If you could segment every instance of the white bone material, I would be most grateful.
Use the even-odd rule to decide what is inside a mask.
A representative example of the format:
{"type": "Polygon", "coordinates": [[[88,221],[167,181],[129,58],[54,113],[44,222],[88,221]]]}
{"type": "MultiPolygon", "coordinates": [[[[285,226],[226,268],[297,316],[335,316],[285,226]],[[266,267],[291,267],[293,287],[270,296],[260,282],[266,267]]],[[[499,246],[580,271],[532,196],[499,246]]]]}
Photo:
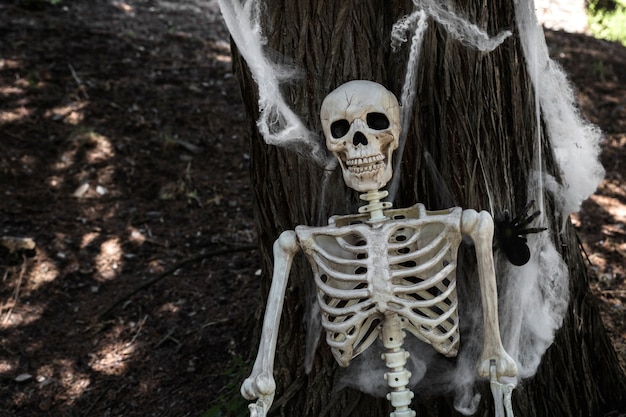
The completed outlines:
{"type": "Polygon", "coordinates": [[[395,95],[379,84],[370,81],[356,80],[342,85],[328,95],[324,100],[321,107],[321,121],[328,148],[339,161],[345,183],[351,188],[361,192],[376,191],[383,187],[392,177],[392,153],[398,147],[400,130],[400,107],[395,95]]]}
{"type": "Polygon", "coordinates": [[[268,298],[268,303],[265,313],[259,349],[251,375],[242,383],[241,392],[243,397],[249,400],[258,399],[256,403],[249,406],[251,417],[263,417],[267,414],[274,398],[276,386],[273,374],[273,367],[280,321],[287,282],[293,259],[299,249],[294,231],[284,231],[273,245],[274,265],[273,277],[268,298]]]}
{"type": "Polygon", "coordinates": [[[498,310],[497,299],[498,299],[492,248],[493,243],[494,225],[493,220],[489,213],[483,211],[479,213],[473,210],[463,210],[461,233],[471,238],[475,248],[481,295],[483,315],[483,347],[480,360],[476,371],[480,377],[489,378],[492,361],[496,362],[496,370],[498,379],[504,376],[513,377],[517,375],[517,367],[515,362],[507,353],[502,345],[499,328],[498,310]]]}
{"type": "Polygon", "coordinates": [[[511,398],[513,389],[515,388],[515,384],[502,383],[498,380],[495,361],[492,360],[490,367],[490,387],[494,401],[495,417],[514,417],[511,398]]]}
{"type": "Polygon", "coordinates": [[[402,328],[405,321],[398,313],[386,312],[382,327],[382,335],[383,345],[387,350],[381,356],[390,372],[383,374],[391,390],[388,394],[387,398],[395,409],[390,415],[390,417],[415,417],[416,413],[409,408],[412,399],[414,395],[407,387],[411,374],[405,367],[406,361],[410,354],[405,350],[402,347],[405,334],[402,328]]]}
{"type": "Polygon", "coordinates": [[[409,209],[386,211],[390,218],[374,227],[367,223],[370,214],[332,217],[330,226],[322,227],[297,226],[296,233],[301,247],[311,263],[318,289],[318,300],[322,313],[322,325],[326,332],[326,341],[340,366],[348,366],[351,360],[370,346],[378,336],[387,311],[399,313],[406,322],[406,330],[447,356],[456,356],[459,338],[455,271],[457,250],[461,239],[461,209],[457,208],[434,213],[426,211],[424,205],[418,204],[409,209]]]}
{"type": "Polygon", "coordinates": [[[388,194],[380,189],[391,179],[392,155],[397,146],[400,130],[400,113],[396,97],[380,85],[367,81],[352,81],[339,87],[323,101],[321,119],[328,147],[338,159],[347,185],[363,193],[360,198],[369,203],[359,209],[360,214],[331,217],[329,225],[321,227],[296,226],[295,231],[284,231],[274,245],[274,270],[265,314],[259,351],[251,374],[243,383],[241,391],[245,398],[258,401],[250,406],[251,417],[264,417],[271,407],[276,387],[273,375],[273,366],[284,295],[293,258],[298,250],[303,250],[313,270],[327,343],[338,364],[344,367],[380,337],[385,348],[383,359],[389,370],[385,375],[390,390],[388,398],[395,409],[389,417],[412,417],[416,414],[409,408],[413,394],[407,387],[411,375],[405,367],[408,354],[402,347],[406,330],[445,356],[456,356],[459,345],[459,322],[456,283],[457,252],[463,235],[469,236],[475,245],[483,311],[483,348],[477,368],[479,376],[492,379],[493,395],[497,405],[510,400],[511,386],[506,386],[508,393],[502,394],[500,378],[517,376],[517,366],[503,348],[500,337],[497,310],[497,293],[492,251],[494,224],[489,213],[457,208],[430,212],[420,203],[405,209],[391,209],[391,203],[379,201],[388,194]]]}

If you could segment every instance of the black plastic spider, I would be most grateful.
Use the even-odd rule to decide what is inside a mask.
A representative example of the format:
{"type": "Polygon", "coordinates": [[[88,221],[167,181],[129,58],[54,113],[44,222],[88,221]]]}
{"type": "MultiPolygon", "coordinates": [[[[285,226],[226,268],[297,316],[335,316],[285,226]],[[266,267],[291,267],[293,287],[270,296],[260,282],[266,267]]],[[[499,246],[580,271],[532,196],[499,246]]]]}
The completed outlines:
{"type": "Polygon", "coordinates": [[[527,216],[528,211],[536,201],[531,200],[524,208],[521,214],[512,219],[507,210],[495,219],[495,237],[500,248],[504,253],[509,261],[514,265],[521,266],[527,263],[530,258],[530,250],[527,244],[526,234],[539,233],[548,229],[544,227],[526,228],[541,212],[538,210],[527,216]]]}

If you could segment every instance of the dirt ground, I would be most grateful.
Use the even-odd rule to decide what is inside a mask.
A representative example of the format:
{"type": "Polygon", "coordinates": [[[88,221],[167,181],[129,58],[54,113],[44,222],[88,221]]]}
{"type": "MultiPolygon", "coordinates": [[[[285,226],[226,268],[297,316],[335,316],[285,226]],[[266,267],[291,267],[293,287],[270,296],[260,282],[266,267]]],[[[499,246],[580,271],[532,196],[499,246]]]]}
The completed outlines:
{"type": "MultiPolygon", "coordinates": [[[[36,2],[0,0],[0,239],[11,236],[33,239],[16,242],[26,247],[11,253],[9,240],[1,240],[0,267],[0,416],[218,416],[215,406],[237,409],[242,401],[227,401],[238,389],[248,347],[247,334],[258,301],[258,256],[250,196],[245,121],[237,84],[231,73],[228,39],[215,1],[106,0],[64,1],[55,6],[36,7],[36,2]]],[[[608,177],[575,219],[588,258],[593,287],[616,347],[624,360],[626,282],[623,259],[626,254],[626,163],[626,48],[585,36],[548,31],[547,36],[553,54],[573,76],[583,112],[607,133],[602,160],[608,177]]]]}

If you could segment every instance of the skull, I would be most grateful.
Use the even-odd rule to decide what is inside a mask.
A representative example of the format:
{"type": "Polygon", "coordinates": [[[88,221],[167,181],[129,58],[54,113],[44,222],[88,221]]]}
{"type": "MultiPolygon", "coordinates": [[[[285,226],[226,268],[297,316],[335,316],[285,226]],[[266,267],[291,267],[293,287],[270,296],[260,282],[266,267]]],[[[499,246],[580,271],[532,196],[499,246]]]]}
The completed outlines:
{"type": "Polygon", "coordinates": [[[321,121],[328,148],[339,161],[346,186],[360,192],[380,190],[392,177],[392,153],[398,146],[400,130],[400,107],[394,94],[379,84],[370,81],[356,80],[343,84],[329,94],[324,100],[321,107],[321,121]]]}

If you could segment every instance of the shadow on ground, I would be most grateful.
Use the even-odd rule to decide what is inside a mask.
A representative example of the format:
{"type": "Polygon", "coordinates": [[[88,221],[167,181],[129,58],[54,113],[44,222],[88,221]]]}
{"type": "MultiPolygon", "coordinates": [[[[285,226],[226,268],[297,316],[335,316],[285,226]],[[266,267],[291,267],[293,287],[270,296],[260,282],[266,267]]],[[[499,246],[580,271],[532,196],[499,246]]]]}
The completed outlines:
{"type": "MultiPolygon", "coordinates": [[[[236,398],[241,377],[248,369],[249,333],[259,301],[258,252],[248,247],[256,242],[247,172],[248,160],[244,117],[236,82],[231,75],[228,40],[214,1],[75,1],[33,10],[17,7],[12,0],[0,1],[0,236],[30,237],[36,244],[35,250],[11,252],[0,248],[0,416],[198,416],[221,400],[236,398]]],[[[614,336],[623,334],[624,271],[621,266],[626,247],[623,229],[626,219],[624,190],[625,74],[625,48],[579,35],[547,32],[552,52],[573,75],[584,112],[608,133],[603,160],[609,174],[600,191],[577,217],[582,239],[592,260],[596,291],[604,307],[605,317],[614,336]]]]}

